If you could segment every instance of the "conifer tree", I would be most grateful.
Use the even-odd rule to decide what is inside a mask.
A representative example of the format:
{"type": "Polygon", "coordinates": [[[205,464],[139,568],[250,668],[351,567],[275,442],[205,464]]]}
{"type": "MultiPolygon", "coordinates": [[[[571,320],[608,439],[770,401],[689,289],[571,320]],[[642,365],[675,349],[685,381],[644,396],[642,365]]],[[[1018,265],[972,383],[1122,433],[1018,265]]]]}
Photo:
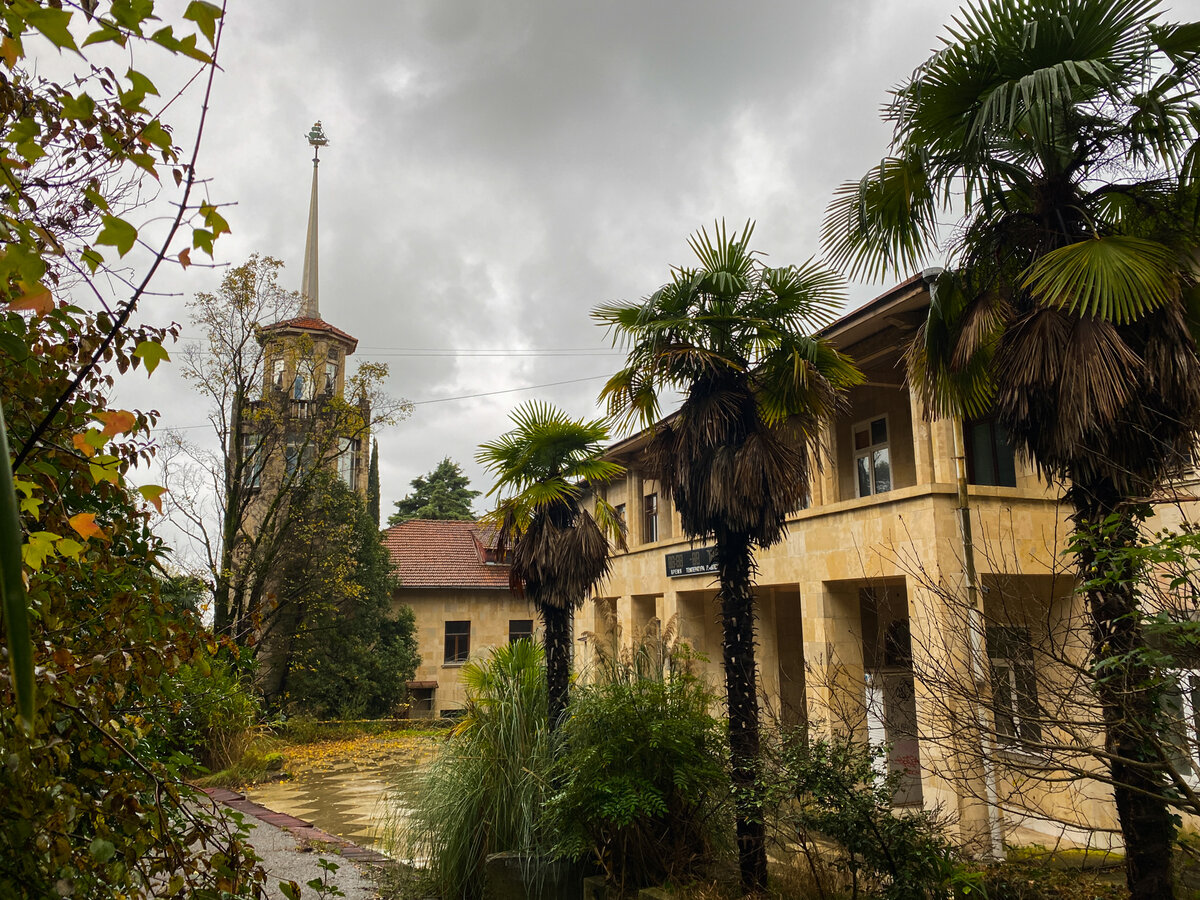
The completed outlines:
{"type": "Polygon", "coordinates": [[[377,528],[380,524],[381,518],[380,506],[381,496],[377,441],[373,440],[370,457],[366,502],[368,511],[377,528]]]}
{"type": "Polygon", "coordinates": [[[447,457],[440,462],[435,469],[425,475],[412,480],[412,493],[395,503],[396,511],[389,517],[388,524],[395,525],[413,519],[468,520],[475,518],[470,504],[481,492],[470,489],[468,477],[463,473],[459,465],[447,457]]]}

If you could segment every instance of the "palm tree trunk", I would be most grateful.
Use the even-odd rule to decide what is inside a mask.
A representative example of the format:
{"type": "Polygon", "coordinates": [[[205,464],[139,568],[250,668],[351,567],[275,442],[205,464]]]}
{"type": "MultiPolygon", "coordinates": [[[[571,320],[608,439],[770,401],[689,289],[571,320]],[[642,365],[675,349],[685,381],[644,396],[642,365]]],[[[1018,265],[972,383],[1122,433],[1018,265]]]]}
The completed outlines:
{"type": "Polygon", "coordinates": [[[1162,730],[1161,689],[1153,687],[1153,674],[1135,651],[1145,647],[1135,586],[1138,574],[1130,565],[1108,555],[1136,542],[1139,521],[1108,483],[1083,487],[1077,485],[1071,492],[1075,507],[1076,549],[1081,578],[1097,585],[1085,593],[1091,618],[1093,666],[1108,673],[1094,682],[1105,720],[1105,750],[1111,757],[1110,766],[1115,804],[1125,846],[1127,883],[1132,900],[1172,899],[1171,859],[1176,828],[1167,799],[1168,774],[1153,737],[1162,730]]]}
{"type": "Polygon", "coordinates": [[[765,827],[762,812],[762,788],[759,776],[760,746],[755,654],[755,617],[753,587],[754,564],[750,538],[746,533],[717,533],[715,554],[718,568],[723,636],[723,655],[727,697],[729,737],[740,873],[743,892],[748,895],[765,892],[767,882],[767,866],[765,844],[765,827]]]}
{"type": "Polygon", "coordinates": [[[569,697],[569,668],[571,652],[571,622],[572,614],[570,609],[547,604],[540,607],[544,630],[544,641],[547,678],[549,727],[553,730],[557,727],[567,705],[569,697]]]}

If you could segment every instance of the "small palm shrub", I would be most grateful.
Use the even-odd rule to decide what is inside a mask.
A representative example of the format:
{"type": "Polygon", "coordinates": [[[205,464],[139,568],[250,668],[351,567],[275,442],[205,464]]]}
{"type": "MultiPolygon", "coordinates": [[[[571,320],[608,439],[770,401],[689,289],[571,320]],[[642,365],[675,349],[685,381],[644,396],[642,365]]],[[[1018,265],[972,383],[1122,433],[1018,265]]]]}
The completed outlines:
{"type": "Polygon", "coordinates": [[[590,856],[604,869],[607,879],[622,889],[692,878],[710,861],[719,835],[729,823],[722,725],[708,713],[714,696],[690,670],[687,647],[673,641],[673,623],[661,630],[655,621],[631,647],[621,648],[619,629],[613,627],[610,643],[588,634],[598,658],[589,684],[576,688],[561,731],[565,746],[554,770],[556,791],[548,810],[559,836],[558,853],[578,859],[590,856]]]}
{"type": "Polygon", "coordinates": [[[553,737],[548,727],[545,664],[541,647],[526,638],[495,649],[486,659],[469,661],[460,672],[468,693],[463,717],[420,781],[404,834],[396,837],[407,858],[428,858],[430,877],[441,897],[478,898],[483,895],[485,858],[491,853],[520,850],[536,860],[550,844],[543,813],[549,790],[549,771],[553,756],[553,737]]]}
{"type": "Polygon", "coordinates": [[[824,880],[830,863],[847,878],[852,896],[896,900],[929,900],[946,897],[951,890],[967,886],[954,851],[935,816],[925,811],[898,812],[892,806],[899,784],[900,772],[881,774],[875,765],[885,751],[839,736],[832,739],[809,740],[803,729],[783,734],[778,777],[779,820],[785,842],[799,842],[802,852],[809,855],[815,877],[824,880]],[[827,852],[832,844],[837,854],[827,852]]]}

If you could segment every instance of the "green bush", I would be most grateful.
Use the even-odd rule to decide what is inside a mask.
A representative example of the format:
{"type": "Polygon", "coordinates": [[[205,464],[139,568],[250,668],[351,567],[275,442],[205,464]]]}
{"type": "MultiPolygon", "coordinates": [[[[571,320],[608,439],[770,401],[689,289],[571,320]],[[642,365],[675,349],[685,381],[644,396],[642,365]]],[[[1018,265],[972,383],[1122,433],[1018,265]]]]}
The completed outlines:
{"type": "Polygon", "coordinates": [[[661,634],[656,621],[633,647],[618,651],[616,631],[612,647],[599,644],[593,683],[576,688],[561,732],[565,747],[554,770],[556,790],[549,811],[560,835],[558,851],[575,858],[594,856],[609,881],[622,889],[694,878],[711,859],[716,842],[729,823],[722,725],[709,712],[714,699],[701,680],[690,672],[686,646],[672,645],[670,626],[661,634]]]}
{"type": "Polygon", "coordinates": [[[231,661],[220,655],[209,657],[202,655],[198,662],[182,666],[168,678],[164,691],[170,708],[165,720],[166,741],[172,749],[187,755],[211,771],[226,769],[239,762],[250,743],[259,715],[259,704],[244,675],[239,672],[231,661]]]}
{"type": "Polygon", "coordinates": [[[541,647],[526,638],[495,649],[486,660],[469,662],[461,671],[468,694],[463,717],[429,767],[417,791],[405,833],[392,839],[405,858],[429,858],[429,873],[442,897],[477,898],[483,895],[485,859],[491,852],[518,851],[530,854],[531,865],[552,845],[543,813],[549,792],[549,772],[553,756],[553,737],[548,727],[544,659],[541,647]]]}
{"type": "Polygon", "coordinates": [[[955,887],[967,887],[955,853],[934,815],[925,811],[897,812],[892,808],[901,775],[895,771],[883,777],[875,766],[885,753],[881,748],[865,746],[846,738],[810,740],[802,729],[784,735],[781,755],[779,819],[787,841],[799,841],[804,852],[812,852],[818,845],[829,863],[828,845],[838,848],[832,864],[848,877],[853,895],[886,900],[927,900],[944,897],[955,887]]]}

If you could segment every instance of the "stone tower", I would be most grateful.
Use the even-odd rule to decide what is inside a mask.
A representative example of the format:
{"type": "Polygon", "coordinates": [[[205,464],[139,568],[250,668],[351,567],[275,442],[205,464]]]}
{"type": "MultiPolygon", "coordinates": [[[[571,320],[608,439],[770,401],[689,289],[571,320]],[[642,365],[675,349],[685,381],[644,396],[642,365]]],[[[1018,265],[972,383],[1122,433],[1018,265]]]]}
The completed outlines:
{"type": "Polygon", "coordinates": [[[274,409],[282,417],[287,435],[280,474],[310,462],[315,454],[334,466],[344,482],[363,497],[367,490],[370,411],[365,397],[345,398],[347,358],[355,352],[358,339],[321,319],[319,300],[318,255],[318,181],[319,149],[329,143],[318,120],[307,137],[314,150],[309,216],[301,286],[302,301],[299,316],[263,327],[258,336],[264,348],[264,380],[261,403],[274,409]],[[315,436],[336,422],[346,434],[333,446],[315,436]],[[361,416],[361,427],[345,428],[355,409],[361,416]]]}

